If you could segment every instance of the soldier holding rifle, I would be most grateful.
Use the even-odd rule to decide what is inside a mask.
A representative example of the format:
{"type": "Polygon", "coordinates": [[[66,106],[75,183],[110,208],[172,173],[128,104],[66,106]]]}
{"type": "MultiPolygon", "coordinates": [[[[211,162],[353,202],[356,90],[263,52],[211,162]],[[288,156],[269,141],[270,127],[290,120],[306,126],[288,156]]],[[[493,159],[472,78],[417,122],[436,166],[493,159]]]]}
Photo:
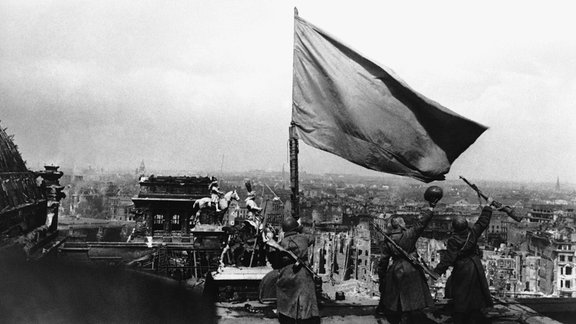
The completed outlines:
{"type": "Polygon", "coordinates": [[[462,178],[470,186],[487,200],[487,205],[483,207],[481,214],[475,224],[470,228],[464,216],[457,216],[452,219],[453,234],[446,242],[447,250],[441,256],[441,260],[434,270],[440,274],[444,274],[449,267],[453,265],[453,270],[446,284],[446,297],[454,299],[453,316],[454,323],[480,323],[484,320],[480,310],[493,304],[485,274],[481,261],[481,252],[477,243],[479,237],[489,225],[492,213],[492,205],[500,209],[504,208],[501,204],[482,194],[475,185],[462,178]]]}
{"type": "Polygon", "coordinates": [[[425,209],[413,227],[406,229],[403,225],[403,220],[399,217],[393,218],[390,223],[390,232],[388,236],[395,242],[385,241],[383,245],[382,258],[379,265],[380,292],[381,296],[376,315],[384,314],[391,324],[396,324],[402,321],[410,323],[421,323],[425,322],[422,309],[434,305],[423,269],[418,267],[410,259],[416,259],[416,243],[433,217],[433,209],[442,196],[441,187],[433,186],[426,189],[425,198],[429,203],[430,207],[425,209]],[[392,258],[392,265],[388,264],[392,258]],[[412,258],[405,257],[410,254],[412,258]]]}

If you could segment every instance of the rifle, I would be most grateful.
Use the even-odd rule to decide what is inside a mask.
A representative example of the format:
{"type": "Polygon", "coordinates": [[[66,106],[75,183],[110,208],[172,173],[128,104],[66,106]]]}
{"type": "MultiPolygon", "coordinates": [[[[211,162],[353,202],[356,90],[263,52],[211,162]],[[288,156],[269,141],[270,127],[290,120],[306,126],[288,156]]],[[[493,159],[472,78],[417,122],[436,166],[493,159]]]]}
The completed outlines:
{"type": "Polygon", "coordinates": [[[417,258],[409,254],[403,249],[375,223],[371,220],[370,224],[398,251],[402,256],[404,258],[408,261],[415,267],[422,270],[423,272],[427,274],[434,280],[438,280],[440,275],[428,267],[428,266],[419,255],[417,258]]]}
{"type": "Polygon", "coordinates": [[[286,249],[279,245],[280,244],[272,239],[266,240],[266,244],[282,252],[286,252],[296,263],[295,262],[294,267],[298,267],[300,266],[304,267],[307,271],[311,273],[315,280],[316,279],[320,279],[320,278],[306,263],[292,252],[286,249]]]}
{"type": "MultiPolygon", "coordinates": [[[[497,201],[493,201],[492,204],[495,208],[503,212],[504,212],[510,217],[516,221],[519,222],[521,221],[523,217],[515,214],[515,210],[511,207],[506,205],[507,206],[503,206],[503,204],[497,201]]],[[[482,193],[476,185],[471,183],[465,178],[461,176],[459,177],[467,184],[475,191],[476,191],[478,195],[488,201],[489,197],[482,193]]]]}

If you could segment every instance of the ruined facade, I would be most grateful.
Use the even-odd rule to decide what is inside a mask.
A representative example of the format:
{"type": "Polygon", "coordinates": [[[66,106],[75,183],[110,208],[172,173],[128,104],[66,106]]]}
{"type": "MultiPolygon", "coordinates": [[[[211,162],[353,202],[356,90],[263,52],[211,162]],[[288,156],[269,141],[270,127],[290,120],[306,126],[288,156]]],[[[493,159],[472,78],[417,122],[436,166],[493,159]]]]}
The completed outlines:
{"type": "Polygon", "coordinates": [[[59,201],[66,196],[62,192],[63,187],[59,185],[59,180],[62,175],[57,166],[46,166],[45,170],[35,172],[28,170],[15,144],[5,130],[0,128],[0,250],[13,248],[29,257],[38,252],[41,256],[47,250],[47,246],[57,233],[59,201]]]}

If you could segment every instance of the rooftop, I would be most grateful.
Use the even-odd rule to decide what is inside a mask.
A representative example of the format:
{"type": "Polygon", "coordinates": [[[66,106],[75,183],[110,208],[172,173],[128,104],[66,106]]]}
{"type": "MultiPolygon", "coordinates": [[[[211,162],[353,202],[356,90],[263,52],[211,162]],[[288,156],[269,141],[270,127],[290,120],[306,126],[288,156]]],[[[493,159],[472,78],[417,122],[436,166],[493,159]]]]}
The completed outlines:
{"type": "MultiPolygon", "coordinates": [[[[320,311],[323,324],[334,323],[379,323],[377,324],[388,323],[385,318],[374,317],[375,310],[378,303],[378,299],[365,299],[363,300],[355,300],[333,301],[321,304],[320,311]]],[[[277,323],[277,315],[274,305],[266,305],[256,301],[250,301],[242,303],[216,303],[218,323],[225,324],[237,324],[248,323],[252,324],[267,323],[277,323]]],[[[543,315],[533,309],[514,300],[495,299],[495,306],[482,313],[494,323],[510,323],[551,324],[562,323],[543,315]]],[[[449,309],[450,305],[447,300],[437,300],[435,306],[424,311],[430,323],[452,323],[449,309]]],[[[570,305],[563,304],[569,309],[573,308],[575,301],[571,299],[565,299],[571,301],[570,305]]],[[[551,303],[559,301],[551,299],[551,303]]]]}

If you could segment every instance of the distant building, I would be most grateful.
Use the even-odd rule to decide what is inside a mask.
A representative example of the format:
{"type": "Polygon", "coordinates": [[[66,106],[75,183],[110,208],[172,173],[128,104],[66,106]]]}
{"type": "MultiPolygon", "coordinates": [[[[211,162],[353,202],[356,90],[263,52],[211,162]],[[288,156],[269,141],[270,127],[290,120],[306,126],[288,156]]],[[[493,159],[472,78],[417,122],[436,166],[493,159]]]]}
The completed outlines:
{"type": "Polygon", "coordinates": [[[119,196],[117,197],[112,197],[108,198],[109,205],[110,219],[120,221],[134,221],[134,215],[135,215],[132,211],[134,207],[134,203],[132,201],[131,197],[123,197],[119,196]]]}
{"type": "Polygon", "coordinates": [[[522,276],[523,286],[519,289],[523,292],[539,292],[539,283],[540,279],[539,274],[539,269],[541,261],[541,258],[536,256],[525,256],[524,263],[522,269],[522,276]]]}
{"type": "Polygon", "coordinates": [[[140,165],[135,171],[135,175],[138,176],[146,175],[146,168],[144,162],[144,160],[142,160],[140,165]]]}
{"type": "Polygon", "coordinates": [[[576,243],[570,239],[566,239],[560,240],[554,239],[552,233],[527,231],[528,251],[534,255],[541,258],[538,267],[538,285],[539,291],[546,294],[567,297],[576,297],[576,278],[574,274],[576,247],[576,243]]]}
{"type": "Polygon", "coordinates": [[[555,221],[557,217],[559,211],[563,210],[563,205],[551,204],[533,204],[531,210],[529,211],[528,218],[529,222],[542,223],[551,223],[555,221]]]}
{"type": "Polygon", "coordinates": [[[501,296],[514,297],[517,290],[521,287],[521,283],[519,283],[520,263],[520,256],[515,256],[503,254],[499,252],[488,251],[484,251],[484,255],[482,259],[482,262],[486,270],[486,276],[490,287],[495,290],[496,293],[501,296]]]}
{"type": "Polygon", "coordinates": [[[508,215],[502,212],[495,210],[493,213],[489,226],[486,231],[485,234],[487,240],[490,245],[496,247],[500,246],[500,244],[508,242],[508,237],[509,229],[514,225],[510,222],[515,222],[510,219],[508,215]]]}
{"type": "Polygon", "coordinates": [[[69,174],[64,174],[62,178],[61,179],[61,183],[64,185],[72,183],[76,183],[81,182],[84,180],[84,176],[83,175],[69,174]]]}
{"type": "Polygon", "coordinates": [[[552,243],[556,250],[557,256],[556,269],[557,267],[557,281],[556,288],[558,291],[560,297],[576,297],[576,278],[575,259],[576,243],[568,241],[569,242],[563,242],[553,241],[552,243]]]}
{"type": "Polygon", "coordinates": [[[355,246],[355,261],[354,278],[366,282],[370,282],[372,270],[375,268],[371,258],[371,235],[369,222],[371,221],[371,217],[367,216],[361,217],[359,224],[356,227],[354,236],[355,246]]]}

